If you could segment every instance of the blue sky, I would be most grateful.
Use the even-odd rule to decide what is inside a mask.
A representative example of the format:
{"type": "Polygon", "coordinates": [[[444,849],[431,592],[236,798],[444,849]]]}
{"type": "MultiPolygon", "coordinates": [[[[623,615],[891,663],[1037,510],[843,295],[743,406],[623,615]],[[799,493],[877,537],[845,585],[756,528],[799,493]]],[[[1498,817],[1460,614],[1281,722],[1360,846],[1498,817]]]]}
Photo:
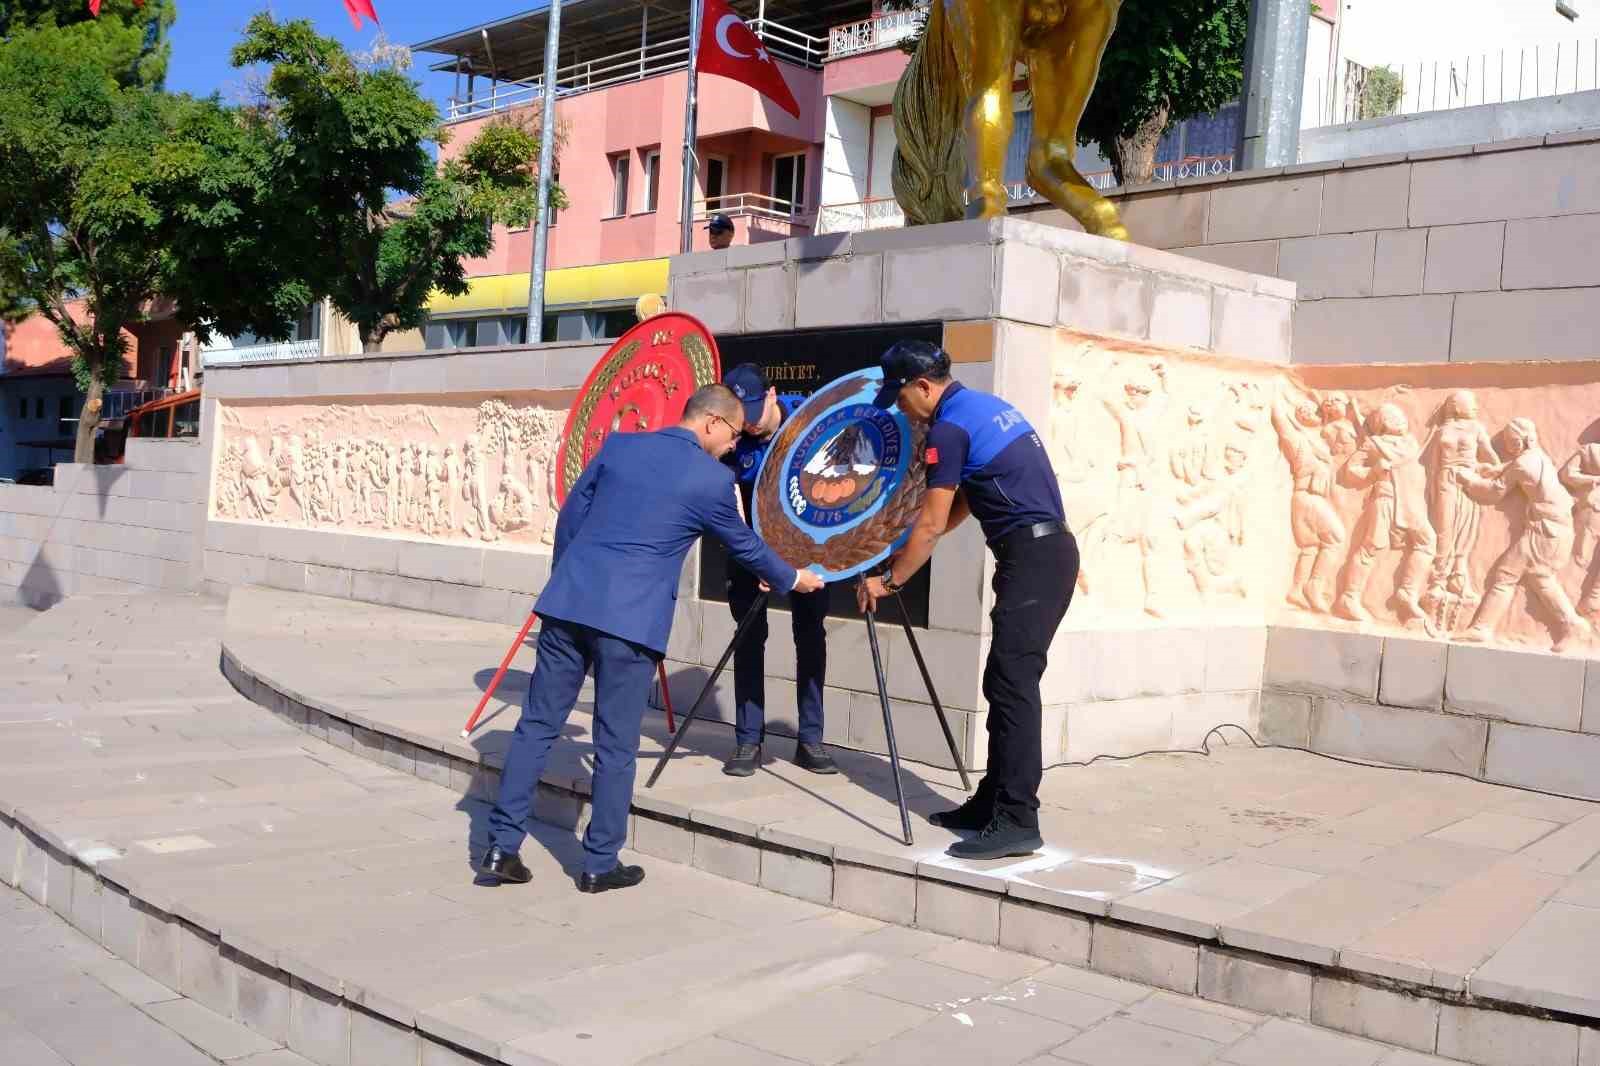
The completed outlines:
{"type": "MultiPolygon", "coordinates": [[[[173,51],[167,84],[170,90],[203,95],[219,90],[228,100],[236,99],[241,73],[230,66],[229,54],[250,16],[266,8],[281,19],[310,18],[322,33],[335,36],[355,51],[369,47],[377,31],[369,23],[361,33],[355,32],[340,0],[178,0],[178,16],[171,33],[173,51]]],[[[474,25],[545,6],[543,0],[467,0],[463,3],[441,3],[437,0],[373,0],[384,30],[392,43],[412,44],[474,25]]],[[[412,70],[431,96],[440,102],[451,91],[452,79],[447,75],[428,75],[423,61],[412,70]]]]}

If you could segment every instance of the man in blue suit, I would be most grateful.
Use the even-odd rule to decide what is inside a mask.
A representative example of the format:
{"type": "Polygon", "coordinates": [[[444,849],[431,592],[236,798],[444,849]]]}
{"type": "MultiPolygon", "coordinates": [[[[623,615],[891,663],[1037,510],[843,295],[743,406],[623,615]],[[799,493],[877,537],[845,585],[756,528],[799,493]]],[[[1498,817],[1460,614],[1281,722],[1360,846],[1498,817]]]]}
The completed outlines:
{"type": "Polygon", "coordinates": [[[813,591],[824,584],[816,574],[788,566],[742,522],[735,502],[732,472],[718,460],[735,447],[745,416],[739,399],[724,385],[709,385],[694,393],[678,426],[653,433],[611,434],[572,489],[557,521],[551,577],[534,608],[542,621],[535,670],[503,770],[499,799],[490,817],[491,845],[479,873],[494,882],[526,883],[532,874],[518,857],[537,784],[552,744],[561,732],[591,668],[595,676],[594,757],[591,818],[583,842],[585,855],[579,890],[597,892],[639,884],[645,871],[617,861],[625,839],[642,717],[654,675],[667,646],[684,558],[699,536],[709,533],[724,541],[733,557],[775,588],[813,591]]]}

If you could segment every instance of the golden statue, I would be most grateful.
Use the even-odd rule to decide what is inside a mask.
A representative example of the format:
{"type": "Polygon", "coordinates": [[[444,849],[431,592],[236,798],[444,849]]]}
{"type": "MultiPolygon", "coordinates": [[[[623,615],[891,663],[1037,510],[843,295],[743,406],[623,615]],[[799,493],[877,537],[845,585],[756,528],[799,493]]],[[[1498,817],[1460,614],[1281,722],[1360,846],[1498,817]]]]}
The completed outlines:
{"type": "Polygon", "coordinates": [[[1012,100],[1015,65],[1022,62],[1028,70],[1034,106],[1032,142],[1027,161],[1027,179],[1033,188],[1076,219],[1087,232],[1122,240],[1129,239],[1115,206],[1090,185],[1074,165],[1078,125],[1096,81],[1102,56],[1116,24],[1121,0],[932,0],[925,32],[895,91],[894,116],[898,143],[892,175],[896,197],[911,225],[1004,215],[1008,205],[1002,170],[1013,126],[1012,100]],[[968,173],[972,179],[963,196],[962,183],[968,173]]]}

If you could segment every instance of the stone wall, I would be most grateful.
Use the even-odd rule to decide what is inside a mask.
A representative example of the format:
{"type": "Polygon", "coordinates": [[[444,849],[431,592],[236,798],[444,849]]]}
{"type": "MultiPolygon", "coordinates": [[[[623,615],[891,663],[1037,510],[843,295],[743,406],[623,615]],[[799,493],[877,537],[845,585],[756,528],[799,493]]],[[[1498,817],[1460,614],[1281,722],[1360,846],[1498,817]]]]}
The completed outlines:
{"type": "Polygon", "coordinates": [[[189,590],[200,585],[200,539],[204,525],[208,452],[195,440],[145,440],[129,439],[124,464],[113,466],[56,465],[54,486],[0,484],[0,597],[41,609],[68,596],[128,594],[148,589],[189,590]]]}
{"type": "Polygon", "coordinates": [[[1502,142],[1600,128],[1600,90],[1534,98],[1392,116],[1301,130],[1298,159],[1302,162],[1339,161],[1379,155],[1502,142]]]}
{"type": "Polygon", "coordinates": [[[1509,649],[1487,648],[1362,633],[1337,633],[1303,628],[1273,627],[1267,646],[1261,713],[1262,739],[1358,759],[1458,773],[1487,781],[1600,799],[1600,668],[1595,660],[1569,659],[1509,649]]]}
{"type": "MultiPolygon", "coordinates": [[[[1294,361],[1309,363],[1431,362],[1594,358],[1600,327],[1600,260],[1590,251],[1600,237],[1600,129],[1486,144],[1317,163],[1119,190],[1115,195],[1135,240],[1195,258],[1297,282],[1300,301],[1294,320],[1294,361]]],[[[1055,208],[1033,208],[1020,217],[1075,227],[1055,208]]]]}

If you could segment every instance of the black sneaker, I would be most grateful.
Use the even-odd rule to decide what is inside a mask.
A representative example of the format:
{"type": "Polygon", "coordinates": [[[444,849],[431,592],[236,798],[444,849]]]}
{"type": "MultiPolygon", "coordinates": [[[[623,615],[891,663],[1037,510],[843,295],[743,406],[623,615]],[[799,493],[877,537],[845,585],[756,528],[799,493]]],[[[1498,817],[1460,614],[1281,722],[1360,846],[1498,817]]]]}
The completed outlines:
{"type": "Polygon", "coordinates": [[[597,875],[584,872],[578,880],[579,891],[590,894],[631,887],[639,884],[646,877],[643,867],[619,864],[607,872],[597,875]]]}
{"type": "Polygon", "coordinates": [[[795,763],[801,768],[818,775],[830,775],[839,773],[838,768],[832,757],[820,743],[799,743],[796,748],[795,763]]]}
{"type": "Polygon", "coordinates": [[[530,882],[533,876],[516,853],[507,852],[495,845],[485,856],[479,868],[479,875],[485,882],[522,884],[530,882]]]}
{"type": "Polygon", "coordinates": [[[979,831],[989,824],[993,817],[993,803],[973,795],[960,806],[951,810],[935,812],[928,817],[932,825],[954,831],[979,831]]]}
{"type": "Polygon", "coordinates": [[[973,860],[983,860],[1031,855],[1043,848],[1043,842],[1037,828],[1027,828],[1016,825],[1003,815],[997,814],[974,838],[953,843],[946,851],[952,857],[973,860]]]}
{"type": "Polygon", "coordinates": [[[724,774],[737,777],[748,777],[754,775],[761,763],[761,744],[739,744],[735,753],[724,765],[723,770],[724,774]]]}

